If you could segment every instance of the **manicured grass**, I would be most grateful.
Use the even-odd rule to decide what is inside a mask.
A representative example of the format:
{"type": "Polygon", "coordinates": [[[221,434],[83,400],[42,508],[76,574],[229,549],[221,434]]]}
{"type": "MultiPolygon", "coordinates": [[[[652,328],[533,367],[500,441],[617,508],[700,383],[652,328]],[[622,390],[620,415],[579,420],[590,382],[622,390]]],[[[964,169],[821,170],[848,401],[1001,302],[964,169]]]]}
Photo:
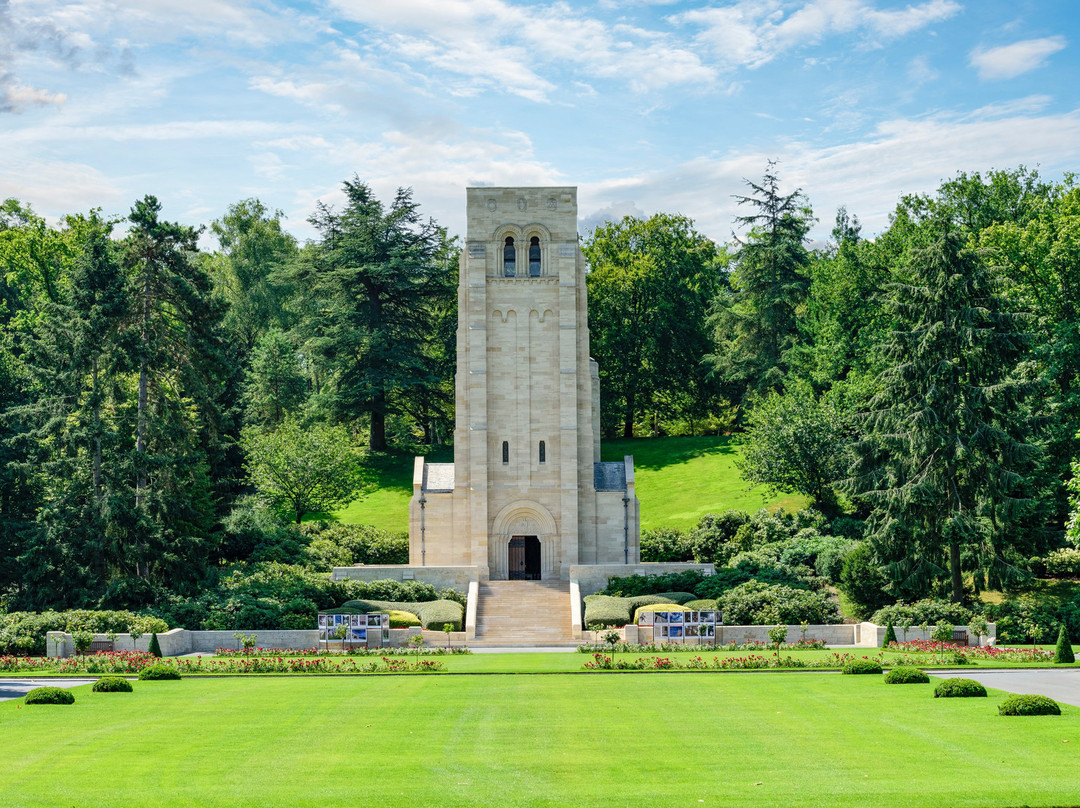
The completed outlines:
{"type": "Polygon", "coordinates": [[[1060,718],[1008,719],[997,716],[1000,690],[987,699],[932,699],[932,685],[886,686],[879,677],[826,674],[630,674],[626,675],[210,679],[136,683],[134,694],[93,694],[88,687],[75,688],[77,703],[68,707],[0,706],[0,791],[6,804],[25,806],[88,805],[101,806],[530,806],[688,805],[820,806],[1036,806],[1077,804],[1080,791],[1072,772],[1080,736],[1080,710],[1066,705],[1060,718]]]}
{"type": "Polygon", "coordinates": [[[737,439],[728,437],[674,437],[603,441],[602,460],[620,460],[627,454],[634,455],[637,494],[641,504],[641,525],[643,529],[662,527],[693,528],[705,513],[735,509],[753,512],[762,508],[796,510],[806,506],[809,500],[800,496],[770,497],[763,486],[750,487],[734,464],[742,449],[737,439]]]}
{"type": "MultiPolygon", "coordinates": [[[[728,437],[677,437],[603,441],[602,447],[603,460],[620,460],[627,454],[634,454],[637,492],[641,505],[642,528],[673,527],[685,529],[693,527],[703,514],[731,509],[754,511],[763,508],[797,510],[807,505],[808,499],[800,496],[769,497],[763,486],[749,487],[733,463],[741,451],[738,440],[728,437]]],[[[342,522],[368,524],[390,531],[408,530],[408,502],[412,493],[413,454],[378,454],[369,459],[368,466],[375,489],[331,516],[342,522]]],[[[431,462],[452,462],[452,449],[444,448],[430,456],[431,462]]]]}
{"type": "MultiPolygon", "coordinates": [[[[367,524],[383,530],[399,532],[408,531],[408,504],[412,494],[413,454],[393,453],[378,453],[368,457],[365,463],[366,476],[372,487],[367,493],[344,508],[333,512],[330,517],[346,524],[367,524]]],[[[428,455],[429,462],[452,462],[452,448],[443,447],[428,455]]],[[[309,515],[308,520],[316,520],[327,515],[309,515]]]]}

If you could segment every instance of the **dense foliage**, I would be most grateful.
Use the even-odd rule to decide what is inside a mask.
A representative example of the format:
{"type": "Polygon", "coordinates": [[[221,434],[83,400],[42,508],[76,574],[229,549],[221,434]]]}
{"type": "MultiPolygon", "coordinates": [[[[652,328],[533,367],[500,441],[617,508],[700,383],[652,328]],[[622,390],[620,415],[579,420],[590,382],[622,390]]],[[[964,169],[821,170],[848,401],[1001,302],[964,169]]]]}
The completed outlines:
{"type": "Polygon", "coordinates": [[[75,702],[74,695],[68,690],[62,688],[45,686],[36,688],[29,691],[24,698],[24,704],[54,704],[69,705],[75,702]]]}
{"type": "Polygon", "coordinates": [[[880,674],[884,671],[881,662],[876,659],[862,658],[860,659],[854,659],[844,664],[842,668],[842,674],[855,675],[865,675],[880,674]]]}
{"type": "Polygon", "coordinates": [[[1011,694],[999,706],[999,715],[1006,716],[1023,716],[1056,715],[1061,715],[1060,706],[1051,698],[1040,695],[1011,694]]]}
{"type": "Polygon", "coordinates": [[[129,681],[119,676],[103,676],[96,681],[92,687],[92,692],[133,692],[133,687],[129,681]]]}
{"type": "Polygon", "coordinates": [[[159,664],[152,664],[140,670],[138,676],[139,680],[155,681],[168,680],[178,680],[182,678],[177,668],[170,664],[161,663],[159,664]]]}
{"type": "Polygon", "coordinates": [[[892,684],[929,683],[930,680],[928,674],[917,668],[904,666],[900,666],[892,669],[886,674],[884,680],[886,684],[892,684]]]}
{"type": "Polygon", "coordinates": [[[987,697],[987,691],[982,684],[974,680],[963,678],[944,679],[934,687],[934,698],[987,697]]]}

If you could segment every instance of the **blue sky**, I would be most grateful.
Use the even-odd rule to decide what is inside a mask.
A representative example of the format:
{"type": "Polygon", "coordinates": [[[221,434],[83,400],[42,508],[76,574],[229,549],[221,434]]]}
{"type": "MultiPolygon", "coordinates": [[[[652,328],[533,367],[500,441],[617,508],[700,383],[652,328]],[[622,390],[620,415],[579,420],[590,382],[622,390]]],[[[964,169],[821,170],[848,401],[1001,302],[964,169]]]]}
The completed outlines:
{"type": "Polygon", "coordinates": [[[170,218],[197,225],[218,218],[233,201],[253,196],[288,215],[287,227],[304,239],[312,234],[306,221],[317,199],[334,203],[342,180],[356,174],[387,199],[397,186],[411,186],[424,212],[461,234],[465,185],[578,185],[583,229],[607,216],[677,212],[692,217],[700,230],[720,242],[729,239],[743,178],[759,179],[768,158],[777,159],[784,186],[804,188],[820,221],[814,236],[827,236],[838,205],[846,205],[871,233],[879,231],[902,193],[931,191],[954,173],[1029,165],[1053,180],[1080,167],[1080,10],[1075,2],[972,0],[816,0],[528,2],[511,0],[0,0],[0,197],[15,196],[50,218],[96,206],[125,214],[135,199],[153,192],[170,218]]]}

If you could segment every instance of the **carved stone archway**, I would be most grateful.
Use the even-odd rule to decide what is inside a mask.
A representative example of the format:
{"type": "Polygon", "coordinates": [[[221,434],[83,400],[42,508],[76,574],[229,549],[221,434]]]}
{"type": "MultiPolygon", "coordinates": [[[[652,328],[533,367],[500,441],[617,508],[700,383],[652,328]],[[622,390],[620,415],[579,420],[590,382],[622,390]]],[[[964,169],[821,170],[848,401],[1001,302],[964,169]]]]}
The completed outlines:
{"type": "Polygon", "coordinates": [[[541,551],[541,579],[558,576],[558,527],[550,512],[542,505],[532,500],[519,500],[509,504],[500,510],[493,521],[489,543],[489,563],[493,579],[504,580],[508,579],[508,549],[511,538],[515,536],[536,536],[540,543],[541,551]]]}

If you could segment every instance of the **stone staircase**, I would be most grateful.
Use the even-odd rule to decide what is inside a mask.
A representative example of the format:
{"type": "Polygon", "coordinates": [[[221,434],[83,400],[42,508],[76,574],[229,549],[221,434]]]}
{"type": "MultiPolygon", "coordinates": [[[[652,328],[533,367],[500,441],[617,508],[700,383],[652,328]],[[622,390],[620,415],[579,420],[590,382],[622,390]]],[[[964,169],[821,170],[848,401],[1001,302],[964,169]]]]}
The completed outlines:
{"type": "Polygon", "coordinates": [[[568,581],[551,580],[547,581],[486,581],[479,584],[476,639],[469,642],[469,646],[573,646],[579,643],[573,639],[571,627],[570,589],[568,581]]]}

